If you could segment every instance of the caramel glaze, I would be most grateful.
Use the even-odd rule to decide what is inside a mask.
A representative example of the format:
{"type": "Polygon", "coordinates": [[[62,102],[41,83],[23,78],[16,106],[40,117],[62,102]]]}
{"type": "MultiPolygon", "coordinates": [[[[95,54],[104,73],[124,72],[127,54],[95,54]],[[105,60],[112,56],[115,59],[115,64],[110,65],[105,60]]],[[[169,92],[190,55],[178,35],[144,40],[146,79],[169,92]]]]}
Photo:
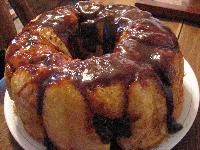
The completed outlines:
{"type": "MultiPolygon", "coordinates": [[[[6,60],[9,66],[14,70],[21,66],[32,69],[33,64],[38,64],[46,67],[50,70],[48,75],[46,75],[47,79],[42,78],[43,74],[37,74],[37,80],[40,88],[44,88],[39,93],[38,113],[42,114],[42,102],[43,92],[48,84],[56,81],[61,78],[66,77],[72,80],[80,90],[87,101],[87,97],[85,89],[94,88],[98,85],[102,86],[111,84],[116,81],[122,81],[125,85],[129,85],[133,81],[151,77],[159,83],[163,89],[166,96],[167,114],[167,125],[170,133],[174,133],[181,129],[181,125],[176,123],[172,116],[173,110],[173,99],[169,74],[170,60],[179,50],[178,42],[174,34],[166,27],[161,25],[157,19],[153,18],[150,13],[140,10],[132,6],[118,5],[111,5],[105,6],[86,1],[77,3],[75,7],[67,6],[56,8],[55,10],[49,11],[41,15],[36,19],[27,25],[23,30],[12,42],[6,56],[6,60]],[[43,27],[50,27],[54,29],[57,34],[65,44],[74,58],[82,58],[70,60],[71,58],[62,54],[58,48],[39,35],[37,30],[43,27]],[[103,53],[101,57],[94,57],[86,58],[88,53],[94,53],[99,45],[103,48],[103,53]]],[[[116,133],[110,129],[115,127],[117,121],[110,120],[94,114],[93,124],[97,132],[105,143],[109,143],[111,141],[116,142],[112,137],[124,136],[128,137],[132,133],[116,133]],[[101,123],[102,119],[112,123],[105,127],[98,127],[101,123]]],[[[128,117],[124,111],[124,118],[128,117]]],[[[126,125],[128,121],[123,121],[125,122],[122,126],[126,125]]],[[[123,118],[118,118],[119,120],[123,118]]]]}

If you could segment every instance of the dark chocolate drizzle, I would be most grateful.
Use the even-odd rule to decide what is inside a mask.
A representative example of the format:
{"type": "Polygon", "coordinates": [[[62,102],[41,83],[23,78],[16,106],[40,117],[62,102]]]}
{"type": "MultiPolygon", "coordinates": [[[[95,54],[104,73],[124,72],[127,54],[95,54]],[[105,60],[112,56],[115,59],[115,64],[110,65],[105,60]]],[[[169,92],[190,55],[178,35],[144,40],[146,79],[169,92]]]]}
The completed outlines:
{"type": "MultiPolygon", "coordinates": [[[[168,76],[170,65],[167,61],[169,57],[174,56],[179,50],[178,42],[174,34],[168,28],[164,26],[148,12],[142,11],[132,6],[120,5],[111,5],[105,6],[86,1],[77,3],[75,7],[69,6],[63,6],[47,12],[38,17],[38,19],[30,23],[24,28],[22,33],[17,36],[12,42],[6,56],[6,60],[13,69],[21,66],[32,67],[31,64],[35,64],[48,67],[50,71],[49,72],[46,80],[41,80],[38,98],[38,113],[42,114],[43,96],[46,86],[53,80],[58,80],[62,77],[67,77],[71,79],[82,89],[89,87],[107,83],[107,81],[119,80],[127,83],[139,78],[152,77],[156,80],[161,80],[166,98],[167,112],[167,124],[169,133],[174,133],[180,130],[182,126],[176,122],[172,116],[173,112],[173,98],[170,80],[168,76]],[[60,55],[58,48],[47,42],[38,34],[37,30],[43,27],[50,27],[54,29],[57,34],[65,44],[74,59],[72,60],[68,56],[60,55]],[[33,47],[39,45],[48,45],[49,52],[43,52],[43,47],[34,49],[35,53],[24,52],[23,49],[33,47]],[[94,57],[98,45],[102,46],[103,52],[102,57],[94,57]],[[33,60],[35,55],[43,56],[33,60]],[[87,57],[92,53],[93,57],[87,57]],[[14,59],[18,60],[17,63],[13,61],[14,59]],[[164,69],[166,73],[164,75],[164,69]]],[[[131,136],[130,123],[129,117],[125,115],[121,118],[112,120],[96,114],[93,119],[93,125],[96,129],[96,133],[101,137],[103,143],[107,143],[111,142],[111,149],[121,149],[116,143],[116,139],[122,137],[127,137],[131,136]]],[[[43,74],[38,74],[40,80],[43,74]]]]}
{"type": "Polygon", "coordinates": [[[39,89],[38,92],[38,96],[37,100],[38,98],[37,103],[37,113],[40,115],[42,115],[43,111],[43,108],[44,96],[46,88],[47,87],[49,82],[48,81],[49,77],[48,76],[46,80],[45,78],[42,82],[41,80],[41,83],[38,89],[39,89]]]}
{"type": "Polygon", "coordinates": [[[103,117],[96,114],[93,118],[93,124],[96,130],[96,132],[100,137],[103,143],[107,144],[113,141],[119,137],[131,137],[130,120],[128,116],[124,116],[121,118],[112,120],[108,118],[103,117]]]}
{"type": "Polygon", "coordinates": [[[171,85],[170,81],[166,74],[160,69],[157,68],[156,72],[158,73],[162,82],[162,87],[163,87],[166,98],[167,114],[167,124],[168,132],[172,134],[177,132],[181,130],[184,127],[181,124],[177,123],[175,119],[173,117],[173,112],[174,108],[173,101],[173,96],[172,92],[171,85]]]}
{"type": "Polygon", "coordinates": [[[57,149],[48,137],[47,136],[44,140],[44,145],[46,146],[47,150],[57,150],[57,149]]]}
{"type": "Polygon", "coordinates": [[[122,149],[117,142],[117,139],[115,138],[114,137],[111,141],[110,146],[110,150],[122,150],[122,149]]]}
{"type": "Polygon", "coordinates": [[[114,24],[113,25],[113,20],[115,20],[111,17],[112,18],[107,17],[104,22],[103,33],[103,52],[104,54],[108,53],[112,53],[114,49],[115,45],[116,29],[114,28],[116,28],[114,24]]]}

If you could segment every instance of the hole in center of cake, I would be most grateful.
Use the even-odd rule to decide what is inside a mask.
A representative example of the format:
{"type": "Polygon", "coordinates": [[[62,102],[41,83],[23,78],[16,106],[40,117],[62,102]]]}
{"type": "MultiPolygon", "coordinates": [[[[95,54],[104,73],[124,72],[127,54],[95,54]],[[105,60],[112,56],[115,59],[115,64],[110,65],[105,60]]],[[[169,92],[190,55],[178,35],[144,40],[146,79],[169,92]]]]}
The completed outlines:
{"type": "Polygon", "coordinates": [[[104,18],[103,20],[99,20],[99,21],[91,19],[85,19],[87,20],[80,21],[78,30],[75,34],[71,36],[69,40],[71,44],[71,51],[72,55],[74,58],[78,58],[83,60],[89,58],[93,56],[101,56],[108,53],[112,53],[115,46],[115,43],[116,29],[111,18],[104,18]]]}

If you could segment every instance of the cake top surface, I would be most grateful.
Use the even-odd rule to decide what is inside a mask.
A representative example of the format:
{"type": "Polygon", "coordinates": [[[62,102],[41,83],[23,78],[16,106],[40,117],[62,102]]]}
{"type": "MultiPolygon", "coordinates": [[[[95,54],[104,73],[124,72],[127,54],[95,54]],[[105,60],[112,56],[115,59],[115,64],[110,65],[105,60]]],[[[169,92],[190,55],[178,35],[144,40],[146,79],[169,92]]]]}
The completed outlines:
{"type": "MultiPolygon", "coordinates": [[[[167,64],[165,60],[173,56],[175,52],[179,52],[179,48],[177,40],[174,34],[168,28],[163,25],[149,13],[141,10],[133,6],[119,5],[112,5],[102,6],[104,5],[83,1],[78,3],[75,7],[71,6],[63,6],[47,12],[40,15],[25,27],[20,35],[14,39],[7,54],[7,60],[13,53],[18,57],[24,57],[25,53],[16,52],[16,49],[22,48],[27,49],[34,44],[36,48],[41,49],[41,54],[44,50],[46,45],[51,46],[52,49],[57,49],[43,39],[43,38],[35,31],[45,27],[51,27],[62,40],[72,55],[74,60],[62,63],[59,63],[55,58],[49,56],[48,51],[50,47],[46,47],[46,57],[51,58],[46,61],[46,59],[40,62],[48,66],[54,66],[62,67],[66,74],[75,79],[82,81],[101,79],[110,78],[118,74],[124,74],[125,71],[129,75],[131,70],[135,70],[134,75],[137,71],[147,68],[148,71],[151,66],[166,66],[167,64]],[[97,55],[100,57],[95,56],[99,46],[102,53],[97,55]],[[50,60],[55,59],[54,62],[50,60]],[[74,59],[75,58],[82,58],[80,59],[74,59]],[[100,55],[107,54],[104,56],[100,55]]],[[[38,63],[38,61],[34,62],[33,57],[28,57],[32,63],[38,63]]],[[[33,55],[32,53],[27,55],[33,55]]]]}
{"type": "MultiPolygon", "coordinates": [[[[13,40],[8,49],[6,56],[7,65],[12,73],[18,69],[25,70],[32,74],[31,81],[39,84],[40,91],[38,97],[44,98],[44,89],[48,86],[53,84],[62,79],[71,79],[84,97],[88,90],[92,90],[98,86],[102,87],[116,83],[122,83],[126,90],[133,81],[138,81],[145,86],[145,79],[153,79],[162,88],[167,100],[167,123],[169,131],[175,132],[180,129],[172,116],[173,110],[173,101],[170,77],[174,75],[169,73],[172,69],[171,65],[175,55],[180,53],[177,39],[170,29],[162,24],[159,20],[154,18],[150,13],[140,10],[134,6],[118,5],[102,5],[86,1],[82,1],[73,6],[62,6],[42,14],[25,26],[22,32],[13,40]],[[64,44],[64,52],[62,49],[64,44]]],[[[125,121],[125,126],[129,120],[123,116],[122,120],[115,120],[115,122],[125,121]]],[[[129,136],[131,135],[115,132],[116,136],[129,136]]],[[[39,103],[38,109],[39,115],[43,112],[39,103]]],[[[105,119],[98,116],[96,121],[101,121],[105,119]]],[[[114,120],[107,120],[111,125],[114,120]]],[[[109,139],[106,143],[110,143],[109,139]]]]}

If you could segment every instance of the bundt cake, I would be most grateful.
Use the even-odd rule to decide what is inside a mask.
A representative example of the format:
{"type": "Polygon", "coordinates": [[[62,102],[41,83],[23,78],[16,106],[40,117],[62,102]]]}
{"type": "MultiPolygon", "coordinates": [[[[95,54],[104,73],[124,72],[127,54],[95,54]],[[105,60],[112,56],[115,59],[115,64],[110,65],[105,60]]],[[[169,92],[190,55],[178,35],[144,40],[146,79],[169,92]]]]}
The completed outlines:
{"type": "Polygon", "coordinates": [[[175,121],[179,116],[181,112],[183,101],[183,57],[179,49],[177,39],[170,29],[163,25],[148,12],[140,10],[134,6],[118,5],[104,5],[86,1],[80,1],[74,6],[63,6],[44,13],[40,15],[25,26],[20,34],[14,38],[8,48],[6,55],[6,66],[5,77],[8,91],[10,96],[14,101],[16,106],[17,112],[21,119],[27,132],[35,139],[46,144],[49,147],[57,149],[76,150],[116,150],[121,149],[125,150],[146,149],[153,147],[160,143],[167,135],[178,131],[183,127],[175,121]]]}

